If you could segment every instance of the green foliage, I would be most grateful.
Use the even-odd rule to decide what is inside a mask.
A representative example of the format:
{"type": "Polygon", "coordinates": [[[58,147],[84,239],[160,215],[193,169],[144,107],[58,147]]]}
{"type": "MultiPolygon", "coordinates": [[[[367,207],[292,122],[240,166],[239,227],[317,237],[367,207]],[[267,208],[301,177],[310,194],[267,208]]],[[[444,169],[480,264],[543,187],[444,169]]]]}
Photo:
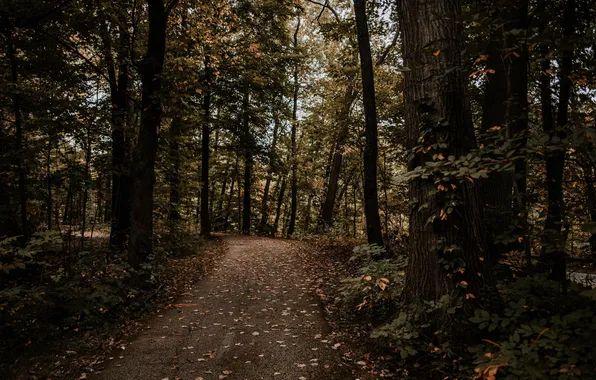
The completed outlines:
{"type": "Polygon", "coordinates": [[[34,256],[47,250],[62,245],[62,239],[60,233],[55,231],[36,232],[25,247],[19,247],[18,243],[22,236],[17,236],[6,238],[0,240],[0,270],[6,274],[15,269],[25,269],[26,263],[34,259],[34,256]]]}
{"type": "Polygon", "coordinates": [[[374,244],[366,244],[355,247],[350,261],[355,262],[357,266],[357,276],[343,279],[340,289],[340,293],[336,302],[357,311],[367,311],[369,315],[378,317],[388,315],[394,310],[403,288],[407,260],[403,255],[393,259],[381,259],[385,252],[384,248],[374,244]]]}
{"type": "Polygon", "coordinates": [[[484,343],[469,349],[475,356],[476,371],[479,376],[489,377],[499,374],[498,378],[511,379],[576,379],[592,377],[596,368],[596,349],[593,344],[596,340],[596,301],[592,298],[593,290],[585,290],[576,285],[569,290],[566,298],[556,296],[559,292],[558,285],[541,277],[519,279],[514,283],[504,286],[501,290],[504,297],[505,307],[498,311],[476,310],[475,315],[470,320],[491,339],[484,339],[484,343]]]}
{"type": "Polygon", "coordinates": [[[432,301],[414,302],[402,305],[401,311],[391,322],[374,330],[370,337],[386,342],[398,351],[402,359],[427,351],[432,353],[440,351],[452,354],[449,342],[445,342],[436,350],[433,342],[446,334],[443,325],[447,326],[451,317],[460,305],[459,299],[454,299],[448,295],[445,295],[438,300],[432,301]]]}

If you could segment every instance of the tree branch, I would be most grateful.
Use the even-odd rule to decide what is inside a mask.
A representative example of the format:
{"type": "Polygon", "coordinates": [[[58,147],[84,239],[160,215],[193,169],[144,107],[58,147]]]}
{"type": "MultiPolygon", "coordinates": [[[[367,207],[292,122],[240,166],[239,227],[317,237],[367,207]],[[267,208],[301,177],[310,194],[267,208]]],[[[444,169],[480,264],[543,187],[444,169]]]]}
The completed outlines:
{"type": "Polygon", "coordinates": [[[341,22],[341,19],[338,13],[335,9],[333,9],[329,3],[329,0],[325,0],[325,3],[322,3],[315,0],[306,0],[309,2],[323,7],[321,11],[321,12],[317,18],[318,19],[320,18],[322,14],[325,9],[329,9],[333,14],[337,22],[341,22]]]}

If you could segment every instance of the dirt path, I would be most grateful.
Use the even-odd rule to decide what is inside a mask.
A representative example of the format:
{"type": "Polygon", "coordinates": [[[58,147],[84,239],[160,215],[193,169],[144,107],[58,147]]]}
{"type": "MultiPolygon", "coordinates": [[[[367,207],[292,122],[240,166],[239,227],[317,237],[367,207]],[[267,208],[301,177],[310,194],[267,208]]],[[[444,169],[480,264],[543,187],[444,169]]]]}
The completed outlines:
{"type": "Polygon", "coordinates": [[[119,350],[117,354],[106,362],[106,370],[92,378],[97,379],[197,380],[202,379],[354,379],[353,375],[341,364],[338,354],[328,336],[330,332],[319,299],[315,293],[313,268],[298,252],[294,244],[279,240],[251,237],[226,236],[225,240],[229,246],[228,252],[209,277],[197,284],[191,293],[184,294],[177,307],[162,312],[151,321],[145,332],[119,350]]]}

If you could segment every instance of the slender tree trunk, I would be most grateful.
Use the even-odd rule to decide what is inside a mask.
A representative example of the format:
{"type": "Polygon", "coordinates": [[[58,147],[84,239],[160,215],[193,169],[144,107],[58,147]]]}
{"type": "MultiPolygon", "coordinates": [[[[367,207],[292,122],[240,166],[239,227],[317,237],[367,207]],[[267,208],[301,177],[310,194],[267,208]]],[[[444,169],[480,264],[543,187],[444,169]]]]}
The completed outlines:
{"type": "MultiPolygon", "coordinates": [[[[476,145],[467,96],[467,78],[463,61],[464,39],[462,25],[453,16],[462,14],[460,0],[431,0],[423,2],[416,0],[403,0],[400,6],[400,26],[402,31],[404,64],[411,69],[405,73],[405,104],[407,147],[413,153],[408,164],[410,171],[418,167],[429,169],[428,163],[452,156],[460,157],[468,154],[476,145]],[[437,144],[438,148],[429,152],[418,148],[422,138],[425,147],[437,144]]],[[[418,299],[435,300],[459,290],[479,296],[483,287],[493,292],[494,282],[490,268],[484,258],[486,247],[476,185],[467,179],[447,178],[442,174],[433,171],[428,179],[417,177],[409,182],[410,218],[410,253],[404,292],[406,300],[418,299]],[[445,271],[443,260],[455,264],[455,270],[445,271]],[[459,259],[465,262],[465,273],[457,272],[459,259]],[[439,191],[434,180],[438,181],[447,191],[439,191]],[[450,204],[449,199],[459,199],[457,205],[450,204]]],[[[467,304],[473,301],[463,300],[467,304]]]]}
{"type": "Polygon", "coordinates": [[[161,89],[161,76],[165,54],[167,17],[165,11],[163,0],[147,0],[149,17],[148,48],[143,62],[142,77],[142,104],[141,123],[136,150],[134,168],[131,235],[128,254],[129,262],[133,268],[139,268],[140,264],[152,253],[153,211],[153,194],[155,179],[154,167],[157,149],[158,131],[161,120],[162,108],[159,94],[161,89]]]}
{"type": "Polygon", "coordinates": [[[177,222],[180,218],[180,169],[181,163],[180,144],[182,125],[181,126],[182,120],[178,117],[174,117],[171,123],[170,130],[170,138],[169,151],[172,166],[170,171],[167,173],[170,189],[169,207],[168,220],[171,222],[177,222]]]}
{"type": "Polygon", "coordinates": [[[47,229],[50,230],[52,229],[52,214],[53,210],[52,199],[52,183],[51,160],[52,146],[53,140],[52,138],[53,136],[51,132],[48,135],[48,148],[46,158],[46,175],[47,197],[46,205],[47,215],[47,229]]]}
{"type": "Polygon", "coordinates": [[[210,162],[210,137],[211,129],[210,122],[211,94],[210,84],[211,78],[209,73],[211,69],[209,55],[205,59],[205,65],[207,73],[207,82],[208,88],[204,96],[203,107],[204,117],[202,129],[202,164],[201,168],[202,186],[201,211],[201,236],[211,236],[211,224],[209,208],[209,190],[210,184],[209,180],[210,162]]]}
{"type": "Polygon", "coordinates": [[[91,181],[90,168],[92,149],[90,131],[91,127],[90,125],[87,134],[86,150],[85,161],[85,181],[84,185],[82,202],[81,223],[81,239],[80,243],[81,249],[84,249],[85,234],[86,228],[86,219],[88,198],[89,186],[91,181]]]}
{"type": "Polygon", "coordinates": [[[226,211],[225,215],[223,219],[223,226],[222,228],[224,232],[228,230],[228,226],[229,218],[231,211],[232,203],[234,195],[234,193],[235,177],[232,177],[232,183],[231,181],[230,189],[226,211]]]}
{"type": "Polygon", "coordinates": [[[269,217],[269,196],[270,186],[273,175],[274,170],[277,164],[276,154],[276,150],[277,140],[279,129],[279,118],[277,114],[274,114],[274,125],[272,142],[269,153],[269,166],[267,174],[266,182],[263,195],[261,213],[261,220],[259,224],[259,229],[262,233],[265,231],[268,223],[269,217]]]}
{"type": "MultiPolygon", "coordinates": [[[[25,241],[29,241],[29,230],[27,212],[27,200],[26,169],[25,165],[26,155],[24,144],[24,137],[22,119],[22,98],[18,90],[16,90],[12,97],[13,105],[13,111],[15,131],[17,156],[18,190],[20,207],[21,229],[25,241]]],[[[7,30],[8,48],[8,58],[10,63],[11,75],[11,81],[16,88],[19,84],[18,65],[16,55],[16,50],[13,39],[12,30],[9,26],[7,30]]]]}
{"type": "Polygon", "coordinates": [[[348,85],[342,105],[342,108],[338,116],[338,126],[339,130],[337,140],[334,148],[331,154],[330,168],[328,171],[328,178],[327,188],[324,201],[321,210],[321,215],[318,224],[318,228],[319,232],[323,232],[332,226],[333,222],[333,213],[335,209],[335,204],[337,196],[338,186],[338,182],[340,177],[343,158],[343,153],[344,147],[349,131],[349,118],[351,106],[356,97],[356,92],[353,83],[353,78],[348,78],[348,85]]]}
{"type": "MultiPolygon", "coordinates": [[[[109,197],[104,198],[104,222],[108,222],[111,221],[111,202],[109,197]]],[[[109,175],[107,176],[106,177],[106,194],[110,194],[111,188],[111,181],[112,177],[109,175]]]]}
{"type": "Polygon", "coordinates": [[[308,195],[307,205],[305,213],[304,226],[304,232],[307,233],[310,231],[311,217],[311,212],[313,195],[310,191],[308,195]]]}
{"type": "Polygon", "coordinates": [[[566,279],[565,238],[562,229],[564,209],[563,183],[566,148],[564,141],[567,135],[568,111],[572,85],[570,77],[573,60],[573,43],[572,38],[574,33],[575,17],[575,0],[566,0],[563,18],[563,37],[561,49],[562,56],[559,62],[560,71],[559,78],[560,87],[556,126],[554,122],[551,101],[550,75],[548,73],[551,64],[545,54],[545,61],[541,75],[541,97],[543,112],[543,129],[548,134],[550,147],[546,152],[546,180],[548,196],[548,209],[544,227],[542,256],[541,261],[553,280],[564,283],[566,279]]]}
{"type": "MultiPolygon", "coordinates": [[[[592,260],[596,260],[596,232],[594,229],[596,226],[596,172],[591,165],[584,165],[583,168],[584,176],[586,184],[587,198],[587,203],[590,220],[592,228],[590,235],[589,241],[592,260]]],[[[596,267],[596,262],[594,262],[592,266],[596,267]]]]}
{"type": "MultiPolygon", "coordinates": [[[[297,115],[299,88],[299,68],[296,62],[293,75],[294,86],[292,120],[291,135],[292,152],[291,185],[291,206],[289,226],[287,232],[287,237],[290,238],[293,236],[296,222],[297,206],[297,144],[296,139],[298,124],[297,115]]],[[[294,46],[295,54],[297,54],[298,46],[298,35],[301,23],[301,19],[298,20],[294,36],[294,46]]]]}
{"type": "Polygon", "coordinates": [[[250,103],[248,88],[245,89],[243,104],[243,125],[242,136],[243,142],[242,142],[244,153],[244,195],[243,202],[242,223],[241,232],[246,235],[250,235],[251,219],[251,194],[252,178],[253,156],[252,148],[253,149],[252,137],[250,132],[249,115],[249,101],[250,103]]]}
{"type": "Polygon", "coordinates": [[[130,148],[126,136],[127,114],[132,103],[128,94],[130,85],[129,70],[129,35],[127,29],[123,28],[120,32],[118,51],[118,73],[116,77],[114,59],[112,58],[110,36],[104,36],[104,47],[110,81],[110,91],[112,106],[112,184],[111,209],[111,221],[110,246],[119,249],[124,249],[128,241],[130,231],[131,215],[130,203],[131,199],[131,181],[129,163],[130,148]]]}
{"type": "Polygon", "coordinates": [[[284,199],[286,187],[286,180],[285,176],[283,177],[281,185],[279,195],[277,203],[276,214],[273,227],[273,236],[276,236],[278,231],[280,216],[281,216],[282,206],[284,202],[284,199]]]}
{"type": "Polygon", "coordinates": [[[228,173],[226,172],[223,179],[221,191],[217,201],[217,207],[215,213],[215,225],[214,229],[217,230],[222,227],[223,215],[223,205],[227,187],[228,175],[228,173]]]}
{"type": "Polygon", "coordinates": [[[372,60],[368,28],[366,12],[366,0],[354,0],[354,4],[360,56],[363,93],[363,105],[365,117],[365,128],[366,142],[363,159],[364,163],[364,201],[368,243],[383,246],[383,242],[379,210],[377,178],[377,169],[378,147],[377,138],[378,132],[375,93],[374,80],[374,65],[372,60]]]}

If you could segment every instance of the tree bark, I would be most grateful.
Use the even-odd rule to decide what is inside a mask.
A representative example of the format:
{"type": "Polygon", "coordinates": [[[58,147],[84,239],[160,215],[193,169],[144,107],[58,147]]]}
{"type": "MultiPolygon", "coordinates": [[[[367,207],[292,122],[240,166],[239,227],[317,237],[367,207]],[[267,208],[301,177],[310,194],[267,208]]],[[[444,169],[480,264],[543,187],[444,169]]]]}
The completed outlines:
{"type": "Polygon", "coordinates": [[[277,114],[274,117],[274,127],[273,132],[272,143],[269,152],[269,164],[263,196],[262,202],[261,215],[261,220],[259,224],[259,231],[263,232],[266,230],[269,218],[269,194],[271,182],[273,175],[274,170],[277,165],[276,161],[276,150],[277,140],[279,128],[279,118],[277,114]]]}
{"type": "Polygon", "coordinates": [[[376,103],[374,81],[374,65],[372,59],[366,12],[366,0],[354,0],[354,4],[360,56],[363,93],[363,103],[365,118],[365,127],[366,143],[363,156],[364,170],[364,201],[368,243],[383,246],[383,242],[381,224],[379,214],[377,175],[378,144],[377,139],[378,133],[376,103]]]}
{"type": "Polygon", "coordinates": [[[163,0],[147,0],[148,5],[149,19],[148,48],[143,62],[142,75],[142,104],[141,123],[136,150],[134,164],[134,173],[132,195],[132,218],[130,242],[128,256],[130,265],[136,269],[152,252],[153,215],[153,194],[155,179],[155,173],[154,168],[157,149],[158,133],[161,120],[162,111],[160,95],[161,85],[161,75],[164,63],[167,20],[163,0]]]}
{"type": "Polygon", "coordinates": [[[27,185],[26,170],[25,166],[26,154],[24,144],[24,137],[22,119],[22,97],[18,89],[19,83],[19,72],[16,54],[16,50],[13,38],[12,30],[9,26],[6,32],[8,47],[8,57],[10,65],[11,75],[11,81],[15,87],[13,96],[12,96],[17,155],[18,188],[20,211],[21,227],[21,231],[24,238],[24,242],[29,240],[30,235],[27,212],[27,185]]]}
{"type": "Polygon", "coordinates": [[[548,198],[548,209],[544,229],[541,259],[544,268],[550,275],[551,279],[564,283],[566,279],[565,238],[562,228],[564,209],[563,182],[566,148],[564,141],[567,136],[568,110],[572,85],[570,77],[573,60],[573,39],[575,19],[575,0],[566,0],[563,15],[563,35],[559,65],[559,97],[556,122],[555,126],[551,101],[551,90],[549,73],[550,63],[546,55],[540,80],[543,126],[544,131],[549,135],[549,143],[546,152],[546,179],[548,198]]]}
{"type": "MultiPolygon", "coordinates": [[[[408,165],[410,171],[418,167],[429,169],[427,164],[451,156],[460,157],[468,154],[476,145],[467,94],[467,77],[463,65],[464,38],[461,24],[452,16],[461,14],[460,0],[432,0],[421,2],[414,0],[403,0],[400,7],[400,24],[403,40],[404,65],[411,70],[405,72],[405,104],[407,147],[412,153],[408,165]],[[426,152],[427,147],[435,144],[439,148],[426,152]]],[[[409,182],[410,218],[410,253],[404,295],[406,299],[436,300],[445,295],[457,293],[459,289],[479,297],[481,290],[486,287],[493,291],[494,281],[487,263],[483,260],[486,246],[476,186],[467,179],[444,178],[443,174],[432,171],[428,180],[418,176],[409,182]],[[453,200],[457,198],[457,205],[449,205],[449,197],[436,187],[434,180],[439,180],[453,200]],[[465,261],[465,269],[458,272],[459,260],[465,261]],[[450,271],[444,269],[444,265],[450,265],[450,271]]]]}
{"type": "Polygon", "coordinates": [[[246,87],[243,100],[243,117],[242,142],[244,157],[244,189],[243,200],[242,223],[241,232],[246,235],[250,235],[251,219],[251,198],[252,176],[253,161],[252,142],[252,138],[250,130],[249,117],[249,104],[250,102],[248,89],[246,87]]]}
{"type": "Polygon", "coordinates": [[[280,217],[281,216],[282,206],[284,202],[285,191],[287,185],[285,176],[283,177],[281,185],[279,195],[277,202],[276,214],[275,218],[272,232],[273,236],[276,236],[278,230],[280,217]]]}
{"type": "Polygon", "coordinates": [[[202,129],[202,164],[201,168],[202,186],[201,211],[201,235],[207,237],[211,235],[211,224],[209,208],[209,190],[210,184],[209,180],[210,162],[210,138],[211,128],[210,124],[211,92],[211,77],[210,58],[208,54],[205,59],[205,63],[207,90],[204,96],[203,103],[203,107],[204,117],[202,129]]]}
{"type": "Polygon", "coordinates": [[[338,128],[339,130],[336,143],[331,156],[330,167],[328,174],[328,179],[327,188],[324,201],[321,209],[321,213],[318,225],[319,232],[323,232],[333,225],[333,213],[335,209],[335,204],[337,199],[338,183],[340,177],[343,158],[343,151],[349,131],[349,118],[351,106],[355,99],[357,94],[354,88],[352,77],[348,78],[348,85],[343,102],[342,108],[338,116],[338,128]]]}
{"type": "MultiPolygon", "coordinates": [[[[287,237],[291,238],[294,233],[296,221],[297,207],[297,146],[296,139],[298,123],[297,115],[299,88],[299,83],[298,79],[299,73],[299,68],[296,62],[294,69],[293,77],[294,81],[293,104],[292,118],[291,135],[291,153],[292,157],[291,180],[291,206],[289,226],[287,232],[287,237]]],[[[301,19],[298,20],[294,36],[294,46],[295,54],[297,54],[298,46],[298,35],[301,23],[301,19]]]]}
{"type": "Polygon", "coordinates": [[[131,210],[130,205],[131,199],[130,154],[130,149],[126,135],[126,129],[129,111],[132,103],[128,95],[130,85],[129,70],[129,41],[130,37],[125,26],[121,26],[118,47],[118,72],[116,76],[115,65],[111,50],[110,36],[105,31],[104,42],[105,57],[108,67],[108,74],[110,81],[110,94],[112,105],[112,182],[110,246],[114,248],[123,249],[127,244],[130,232],[131,218],[131,210]]]}

